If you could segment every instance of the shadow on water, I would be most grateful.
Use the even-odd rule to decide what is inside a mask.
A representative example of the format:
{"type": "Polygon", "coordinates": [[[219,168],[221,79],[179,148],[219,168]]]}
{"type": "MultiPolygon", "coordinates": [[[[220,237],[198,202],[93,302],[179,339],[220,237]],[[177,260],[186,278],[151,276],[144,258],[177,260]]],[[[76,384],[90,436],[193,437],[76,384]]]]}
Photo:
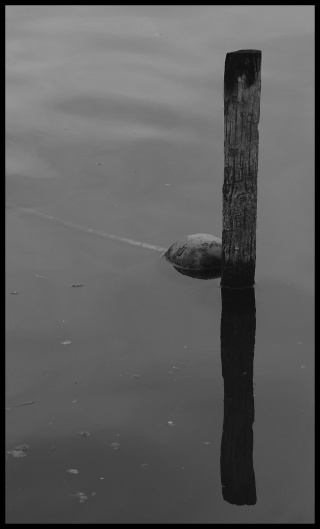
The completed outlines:
{"type": "Polygon", "coordinates": [[[221,320],[221,351],[222,373],[224,381],[224,414],[220,461],[222,492],[224,500],[232,504],[241,505],[255,505],[257,500],[256,495],[255,477],[253,465],[253,432],[252,427],[254,420],[253,369],[256,324],[255,295],[254,288],[239,290],[221,288],[222,307],[221,320]]]}

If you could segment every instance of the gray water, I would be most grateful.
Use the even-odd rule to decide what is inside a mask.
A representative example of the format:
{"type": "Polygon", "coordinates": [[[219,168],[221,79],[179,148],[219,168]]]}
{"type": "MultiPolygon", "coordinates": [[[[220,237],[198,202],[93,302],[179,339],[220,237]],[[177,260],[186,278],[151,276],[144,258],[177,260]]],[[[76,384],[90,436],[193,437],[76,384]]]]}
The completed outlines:
{"type": "Polygon", "coordinates": [[[308,6],[78,6],[7,6],[6,11],[6,203],[6,445],[9,452],[21,445],[29,445],[20,459],[7,454],[6,487],[6,523],[313,523],[314,501],[314,394],[314,196],[314,9],[308,6]],[[223,73],[226,53],[245,48],[262,49],[262,82],[259,155],[254,388],[253,461],[257,500],[255,505],[233,505],[223,499],[220,475],[220,457],[224,396],[220,343],[221,297],[219,279],[203,281],[180,275],[160,258],[160,251],[187,234],[208,233],[221,237],[223,165],[223,73]]]}

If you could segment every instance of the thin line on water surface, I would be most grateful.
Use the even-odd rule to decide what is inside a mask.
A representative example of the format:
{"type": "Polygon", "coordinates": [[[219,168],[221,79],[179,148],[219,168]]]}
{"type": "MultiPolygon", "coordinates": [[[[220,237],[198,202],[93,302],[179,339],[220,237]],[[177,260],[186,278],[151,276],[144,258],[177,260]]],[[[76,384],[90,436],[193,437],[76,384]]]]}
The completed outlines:
{"type": "Polygon", "coordinates": [[[16,209],[21,212],[49,220],[67,227],[76,229],[83,232],[88,233],[102,237],[115,240],[119,242],[141,247],[147,249],[159,252],[165,252],[167,249],[156,245],[152,245],[147,243],[106,233],[102,231],[86,227],[73,222],[57,218],[40,212],[34,209],[21,207],[15,205],[7,202],[6,206],[16,209]]]}

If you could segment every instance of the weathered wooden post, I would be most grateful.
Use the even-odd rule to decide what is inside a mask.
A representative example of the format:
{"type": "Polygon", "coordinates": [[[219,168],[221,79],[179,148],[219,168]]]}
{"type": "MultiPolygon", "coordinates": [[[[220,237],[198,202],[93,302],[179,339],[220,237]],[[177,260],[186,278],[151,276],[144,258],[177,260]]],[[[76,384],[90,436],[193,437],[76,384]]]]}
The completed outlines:
{"type": "Polygon", "coordinates": [[[242,288],[254,286],[256,255],[257,178],[258,166],[258,145],[259,141],[258,128],[260,109],[261,77],[261,50],[240,50],[227,54],[225,62],[224,85],[224,160],[223,209],[222,255],[221,286],[233,288],[242,288]]]}

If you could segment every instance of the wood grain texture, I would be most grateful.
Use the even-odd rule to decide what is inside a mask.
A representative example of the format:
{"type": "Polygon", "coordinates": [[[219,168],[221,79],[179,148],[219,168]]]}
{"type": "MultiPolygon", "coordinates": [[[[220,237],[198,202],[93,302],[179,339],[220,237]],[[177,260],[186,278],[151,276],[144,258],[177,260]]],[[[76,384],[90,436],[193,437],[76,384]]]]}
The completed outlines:
{"type": "Polygon", "coordinates": [[[259,135],[258,128],[260,113],[261,75],[261,52],[257,50],[242,50],[227,54],[225,64],[224,89],[224,169],[223,202],[222,261],[222,268],[221,285],[232,288],[241,288],[253,286],[254,282],[256,255],[257,184],[259,135]]]}

